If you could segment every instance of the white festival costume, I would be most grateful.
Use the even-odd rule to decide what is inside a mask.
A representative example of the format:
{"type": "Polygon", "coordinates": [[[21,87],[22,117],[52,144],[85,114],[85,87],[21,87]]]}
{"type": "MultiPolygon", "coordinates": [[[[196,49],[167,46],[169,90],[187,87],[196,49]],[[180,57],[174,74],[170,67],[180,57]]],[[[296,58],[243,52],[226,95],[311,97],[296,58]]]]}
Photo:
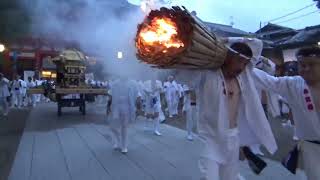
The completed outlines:
{"type": "Polygon", "coordinates": [[[176,115],[177,113],[177,109],[179,101],[179,88],[176,82],[175,81],[171,82],[168,82],[168,81],[164,83],[164,87],[166,99],[168,107],[169,115],[170,116],[176,115]]]}
{"type": "Polygon", "coordinates": [[[128,129],[129,125],[135,121],[136,111],[136,100],[138,96],[138,88],[133,81],[125,80],[115,80],[111,85],[112,98],[111,111],[110,126],[114,136],[114,143],[115,147],[121,146],[123,152],[127,152],[127,143],[128,129]]]}
{"type": "Polygon", "coordinates": [[[3,109],[3,115],[8,115],[9,109],[7,99],[7,97],[11,96],[10,95],[9,88],[8,88],[10,81],[8,79],[4,78],[0,80],[0,104],[3,109]]]}
{"type": "MultiPolygon", "coordinates": [[[[229,158],[234,156],[232,148],[237,148],[237,138],[239,135],[239,144],[249,146],[253,144],[263,144],[269,152],[273,153],[278,149],[272,131],[264,113],[252,76],[252,66],[251,64],[246,67],[244,72],[239,75],[238,80],[241,91],[241,95],[237,120],[238,122],[238,130],[234,129],[230,130],[229,125],[226,95],[224,93],[224,87],[225,81],[221,70],[213,71],[203,71],[197,72],[193,71],[189,71],[188,74],[193,77],[191,80],[197,84],[193,86],[196,87],[197,101],[200,110],[199,125],[199,133],[200,139],[204,141],[205,147],[200,162],[200,168],[208,180],[209,179],[215,179],[209,174],[213,171],[209,168],[219,163],[219,166],[229,168],[233,165],[235,169],[236,169],[237,163],[230,164],[229,158]],[[233,143],[234,147],[230,147],[233,143]]],[[[235,173],[232,177],[238,176],[235,173]]],[[[234,169],[234,173],[239,172],[234,169]]],[[[238,158],[238,152],[236,156],[238,158]]]]}
{"type": "MultiPolygon", "coordinates": [[[[260,70],[254,68],[254,78],[257,85],[272,92],[280,94],[284,99],[286,99],[291,108],[295,124],[297,137],[302,140],[316,141],[320,141],[320,120],[319,113],[317,113],[315,108],[314,101],[311,95],[311,91],[309,87],[303,78],[299,76],[289,77],[279,77],[279,78],[271,76],[260,70]]],[[[320,145],[315,144],[307,142],[303,142],[301,145],[302,159],[305,169],[307,175],[310,180],[316,179],[320,177],[320,164],[319,166],[320,158],[320,145]]]]}

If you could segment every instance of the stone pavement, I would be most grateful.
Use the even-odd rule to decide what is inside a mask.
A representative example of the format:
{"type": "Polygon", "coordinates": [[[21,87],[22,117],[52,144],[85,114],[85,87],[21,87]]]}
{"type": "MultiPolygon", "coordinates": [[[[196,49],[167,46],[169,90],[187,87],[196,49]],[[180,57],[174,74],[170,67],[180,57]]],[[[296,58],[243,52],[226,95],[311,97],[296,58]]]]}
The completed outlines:
{"type": "MultiPolygon", "coordinates": [[[[166,125],[161,125],[162,137],[157,137],[150,133],[143,130],[142,122],[139,121],[129,129],[129,152],[126,156],[118,152],[112,150],[111,138],[104,111],[96,107],[89,107],[87,116],[80,115],[77,109],[71,110],[66,109],[62,117],[57,117],[55,104],[44,104],[33,109],[29,116],[25,130],[21,140],[9,178],[9,180],[67,180],[71,179],[80,180],[169,180],[200,180],[200,174],[197,163],[201,149],[203,145],[200,141],[196,140],[192,142],[186,140],[186,132],[182,130],[166,125]]],[[[286,179],[295,180],[301,179],[301,173],[297,176],[292,176],[278,163],[274,161],[268,160],[268,166],[261,176],[255,176],[249,169],[245,162],[241,163],[241,173],[247,180],[282,180],[286,179]]]]}

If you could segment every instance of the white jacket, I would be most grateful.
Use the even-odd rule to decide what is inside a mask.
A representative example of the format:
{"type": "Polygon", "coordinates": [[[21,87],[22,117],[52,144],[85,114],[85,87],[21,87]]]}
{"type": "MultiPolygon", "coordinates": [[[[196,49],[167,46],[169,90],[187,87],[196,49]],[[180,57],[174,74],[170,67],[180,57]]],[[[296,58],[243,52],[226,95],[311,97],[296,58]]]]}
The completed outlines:
{"type": "MultiPolygon", "coordinates": [[[[223,94],[225,81],[221,70],[213,71],[189,72],[190,77],[194,77],[191,80],[196,83],[193,87],[196,87],[197,101],[199,105],[200,114],[199,117],[199,132],[200,138],[204,141],[206,146],[204,154],[208,158],[221,163],[226,163],[227,158],[226,155],[227,145],[225,140],[228,134],[229,126],[227,103],[226,96],[223,94]]],[[[238,118],[240,142],[243,145],[261,144],[265,146],[270,153],[274,153],[278,149],[269,123],[265,115],[255,86],[252,77],[252,71],[248,64],[248,66],[245,71],[238,77],[241,91],[241,100],[239,106],[239,111],[238,118]]]]}
{"type": "Polygon", "coordinates": [[[10,81],[8,79],[4,78],[0,80],[0,96],[1,98],[10,96],[10,94],[8,86],[10,81]]]}
{"type": "Polygon", "coordinates": [[[160,114],[161,108],[161,103],[160,94],[162,91],[162,82],[157,80],[154,82],[151,81],[151,80],[144,82],[145,105],[145,109],[146,113],[154,113],[159,112],[160,114]],[[152,83],[156,83],[154,84],[152,86],[152,83]]]}
{"type": "Polygon", "coordinates": [[[254,69],[254,77],[256,84],[264,89],[268,90],[281,95],[285,99],[286,99],[292,111],[295,124],[296,128],[296,134],[300,139],[305,140],[320,140],[320,118],[315,110],[315,108],[309,87],[306,83],[303,78],[299,76],[289,77],[277,77],[271,76],[264,72],[258,69],[254,69]]]}
{"type": "Polygon", "coordinates": [[[168,102],[168,103],[177,101],[179,98],[179,89],[178,85],[175,81],[171,82],[168,81],[164,83],[164,90],[166,98],[166,99],[168,102]]]}
{"type": "Polygon", "coordinates": [[[134,121],[135,120],[136,110],[136,100],[138,96],[138,88],[133,82],[126,80],[116,80],[111,84],[112,102],[111,108],[112,116],[114,121],[118,121],[121,116],[121,114],[125,114],[124,120],[121,120],[126,123],[130,123],[134,121]]]}
{"type": "Polygon", "coordinates": [[[22,94],[23,92],[23,88],[22,84],[23,86],[22,80],[18,79],[20,80],[14,80],[12,81],[11,92],[14,94],[22,94]]]}

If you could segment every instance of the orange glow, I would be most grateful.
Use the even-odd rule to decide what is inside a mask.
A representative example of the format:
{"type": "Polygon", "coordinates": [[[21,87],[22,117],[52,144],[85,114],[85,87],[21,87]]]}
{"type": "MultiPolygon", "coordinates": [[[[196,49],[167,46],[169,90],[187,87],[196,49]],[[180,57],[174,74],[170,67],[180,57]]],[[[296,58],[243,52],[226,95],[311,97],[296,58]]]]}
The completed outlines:
{"type": "MultiPolygon", "coordinates": [[[[161,45],[165,47],[166,48],[172,48],[170,47],[177,48],[184,47],[184,45],[182,41],[177,38],[178,33],[176,25],[171,19],[167,18],[155,18],[151,21],[150,25],[141,30],[139,36],[146,45],[153,46],[161,45]]],[[[167,51],[162,51],[165,52],[167,51]]]]}

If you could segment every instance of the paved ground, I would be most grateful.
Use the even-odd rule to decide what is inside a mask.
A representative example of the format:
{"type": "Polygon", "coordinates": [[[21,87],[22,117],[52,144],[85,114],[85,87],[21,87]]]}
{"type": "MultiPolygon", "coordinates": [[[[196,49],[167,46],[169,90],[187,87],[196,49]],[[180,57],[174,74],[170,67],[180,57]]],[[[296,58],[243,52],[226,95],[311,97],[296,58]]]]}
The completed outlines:
{"type": "Polygon", "coordinates": [[[14,160],[16,152],[18,148],[21,136],[22,136],[25,125],[25,122],[27,118],[29,113],[29,109],[18,110],[16,109],[12,109],[7,120],[2,117],[0,117],[0,180],[6,180],[11,168],[13,160],[14,160]]]}
{"type": "MultiPolygon", "coordinates": [[[[293,139],[293,127],[283,127],[281,123],[285,121],[284,120],[279,118],[270,118],[269,122],[270,122],[271,127],[277,142],[278,146],[278,151],[274,154],[273,155],[269,154],[266,150],[262,148],[262,150],[265,154],[265,158],[266,157],[273,160],[281,162],[284,157],[291,151],[296,143],[293,139]]],[[[170,118],[172,119],[166,118],[168,119],[164,122],[167,124],[174,127],[184,130],[186,129],[186,122],[185,118],[182,114],[181,110],[182,106],[180,105],[179,109],[180,115],[176,117],[170,118]]]]}
{"type": "MultiPolygon", "coordinates": [[[[129,152],[126,156],[112,150],[110,131],[105,120],[105,113],[102,108],[94,107],[88,108],[88,115],[84,117],[75,110],[67,110],[63,116],[59,118],[56,115],[56,107],[52,104],[47,104],[39,106],[32,111],[27,121],[26,127],[17,152],[12,170],[8,179],[11,180],[49,180],[80,179],[105,180],[111,179],[118,180],[140,180],[144,179],[157,180],[198,180],[200,175],[197,165],[198,158],[202,144],[197,140],[193,142],[185,141],[185,131],[166,125],[162,125],[161,128],[164,136],[158,137],[144,131],[140,121],[131,128],[129,134],[130,139],[129,152]]],[[[267,160],[269,165],[261,176],[255,176],[249,169],[245,163],[241,163],[241,174],[248,179],[267,180],[300,179],[300,176],[292,176],[275,161],[267,160]]]]}

